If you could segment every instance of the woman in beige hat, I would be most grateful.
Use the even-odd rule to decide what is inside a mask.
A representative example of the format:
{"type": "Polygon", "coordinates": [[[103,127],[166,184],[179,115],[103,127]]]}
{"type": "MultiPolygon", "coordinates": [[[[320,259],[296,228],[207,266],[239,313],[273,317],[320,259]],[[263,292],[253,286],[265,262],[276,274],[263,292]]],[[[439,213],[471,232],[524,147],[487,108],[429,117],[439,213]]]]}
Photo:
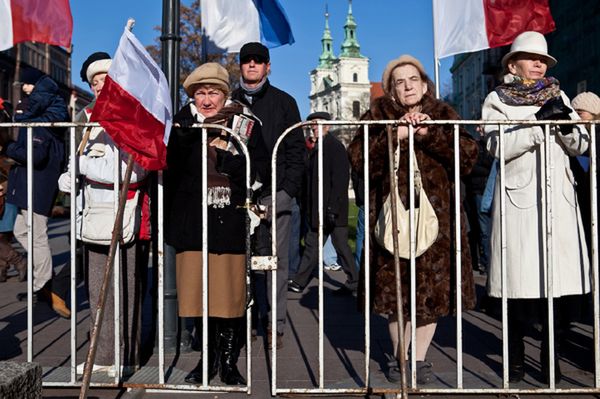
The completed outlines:
{"type": "MultiPolygon", "coordinates": [[[[385,95],[373,101],[363,119],[374,120],[402,120],[415,126],[415,158],[420,170],[423,187],[432,204],[439,223],[439,234],[437,239],[416,261],[416,354],[417,384],[427,384],[433,380],[432,364],[426,360],[427,351],[434,335],[439,318],[453,313],[456,301],[454,277],[454,234],[452,225],[454,184],[449,171],[454,169],[453,129],[451,125],[419,125],[420,121],[458,119],[458,114],[447,104],[434,97],[433,85],[420,62],[412,56],[404,55],[388,63],[383,75],[382,83],[385,95]]],[[[410,342],[406,340],[404,348],[399,348],[395,282],[394,256],[372,239],[370,258],[373,306],[373,311],[388,318],[390,334],[393,344],[393,356],[388,365],[387,379],[395,383],[400,379],[398,359],[402,356],[407,357],[410,342]]],[[[390,190],[388,152],[388,142],[385,127],[373,127],[370,131],[369,145],[370,201],[369,217],[372,235],[380,211],[390,190]]],[[[462,304],[466,310],[475,306],[474,283],[465,225],[463,221],[462,229],[462,304]]],[[[408,158],[408,126],[402,125],[397,128],[397,137],[399,141],[400,163],[397,175],[400,198],[404,204],[408,205],[408,158]]],[[[467,174],[475,163],[478,155],[478,146],[468,133],[460,131],[460,174],[467,174]]],[[[403,301],[404,321],[409,320],[410,302],[410,263],[403,258],[400,262],[403,301]]],[[[360,128],[349,148],[349,153],[353,170],[363,174],[363,134],[360,128]]],[[[359,288],[364,287],[364,267],[362,267],[359,288]]],[[[407,323],[402,330],[408,332],[411,325],[407,323]]]]}
{"type": "MultiPolygon", "coordinates": [[[[497,178],[492,207],[493,224],[491,238],[491,258],[488,288],[490,297],[502,298],[502,293],[500,195],[505,196],[506,278],[504,282],[508,298],[508,324],[509,376],[510,382],[518,382],[524,378],[524,335],[533,322],[543,324],[541,357],[542,381],[549,382],[549,348],[547,318],[547,274],[544,270],[545,247],[543,222],[544,218],[542,189],[546,186],[543,154],[550,152],[553,164],[552,173],[552,245],[553,253],[547,261],[552,270],[553,278],[555,355],[559,354],[559,344],[572,315],[580,307],[577,303],[590,289],[590,271],[586,245],[569,157],[584,153],[588,147],[589,136],[582,125],[551,126],[549,142],[545,139],[544,125],[506,125],[504,132],[505,176],[503,193],[497,178]]],[[[487,96],[483,106],[482,120],[554,120],[579,119],[578,114],[569,107],[569,99],[560,89],[558,80],[546,76],[547,70],[558,62],[548,52],[545,37],[538,32],[524,32],[515,39],[508,54],[501,61],[506,73],[503,83],[487,96]]],[[[495,157],[499,158],[499,128],[492,124],[485,127],[488,149],[495,157]]],[[[555,356],[555,377],[558,382],[561,376],[557,355],[555,356]]]]}
{"type": "MultiPolygon", "coordinates": [[[[234,117],[238,121],[245,118],[247,129],[238,133],[247,140],[246,144],[250,151],[260,146],[260,134],[254,134],[260,123],[247,114],[241,104],[228,102],[230,90],[228,72],[218,63],[207,63],[195,69],[185,80],[183,86],[192,101],[185,105],[174,117],[174,128],[168,145],[166,187],[166,241],[176,249],[176,282],[178,295],[179,317],[195,317],[197,335],[202,329],[202,130],[190,127],[196,123],[216,123],[231,127],[234,117]]],[[[210,129],[208,133],[207,165],[208,203],[208,317],[209,379],[213,378],[220,369],[221,380],[227,385],[247,384],[236,366],[244,330],[244,315],[248,301],[246,285],[246,211],[244,206],[246,195],[246,161],[240,145],[225,131],[210,129]]],[[[188,383],[202,384],[202,360],[185,379],[188,383]]]]}

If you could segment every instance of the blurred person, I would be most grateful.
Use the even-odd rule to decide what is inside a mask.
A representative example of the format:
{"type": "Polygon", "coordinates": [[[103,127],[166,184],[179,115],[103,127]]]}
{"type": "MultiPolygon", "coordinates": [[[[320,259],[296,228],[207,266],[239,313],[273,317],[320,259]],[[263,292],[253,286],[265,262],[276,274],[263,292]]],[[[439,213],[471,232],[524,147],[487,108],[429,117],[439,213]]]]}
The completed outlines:
{"type": "MultiPolygon", "coordinates": [[[[150,234],[150,212],[146,170],[136,162],[132,171],[129,189],[127,196],[128,200],[136,201],[134,236],[131,241],[120,245],[120,264],[115,268],[115,272],[120,272],[120,286],[116,294],[112,278],[109,285],[102,323],[102,331],[98,338],[96,357],[91,371],[97,373],[104,372],[113,377],[119,372],[124,376],[128,376],[136,372],[140,366],[141,316],[141,303],[143,296],[143,283],[146,279],[150,234]],[[114,316],[114,305],[110,299],[119,294],[121,320],[119,341],[121,358],[121,370],[115,369],[114,316]]],[[[115,164],[115,152],[119,150],[109,134],[101,127],[88,127],[83,129],[77,153],[70,156],[76,156],[78,186],[76,192],[77,216],[77,240],[83,240],[85,280],[88,292],[90,308],[90,332],[93,328],[107,259],[109,252],[109,245],[91,241],[82,235],[86,223],[110,226],[110,232],[105,232],[110,236],[114,223],[114,219],[109,223],[103,223],[104,214],[83,220],[82,215],[90,210],[96,204],[105,204],[110,207],[114,202],[114,169],[120,165],[115,164]]],[[[92,54],[84,61],[80,73],[82,81],[88,84],[94,95],[95,99],[78,114],[75,119],[81,122],[88,122],[94,110],[95,101],[101,92],[112,61],[107,53],[97,52],[92,54]]],[[[71,193],[71,174],[68,167],[58,180],[60,190],[66,193],[71,193]]],[[[125,151],[119,151],[121,178],[125,176],[128,155],[125,151]]],[[[83,374],[85,363],[77,365],[77,374],[83,374]]]]}
{"type": "MultiPolygon", "coordinates": [[[[569,322],[580,311],[584,295],[590,291],[590,267],[569,158],[583,153],[588,149],[589,135],[581,125],[551,125],[549,143],[545,137],[545,125],[517,125],[505,125],[504,136],[505,172],[505,192],[501,192],[499,179],[496,180],[492,214],[491,252],[488,289],[490,297],[502,298],[501,253],[500,195],[505,195],[506,265],[507,278],[504,282],[508,298],[508,322],[509,382],[520,382],[524,376],[524,337],[533,323],[541,323],[543,327],[540,359],[543,382],[549,382],[549,356],[546,273],[544,269],[544,228],[543,195],[540,187],[545,187],[544,153],[550,151],[552,159],[552,213],[553,217],[552,244],[553,253],[547,261],[553,272],[555,360],[555,382],[562,380],[559,364],[560,343],[569,322]]],[[[557,79],[546,76],[547,70],[558,62],[548,52],[545,37],[537,32],[527,31],[516,37],[508,54],[503,57],[502,63],[505,73],[502,84],[487,96],[482,109],[482,120],[555,120],[578,119],[578,114],[569,107],[569,99],[561,90],[557,79]]],[[[486,125],[485,130],[488,137],[487,147],[495,158],[499,157],[499,131],[497,125],[486,125]]]]}
{"type": "MultiPolygon", "coordinates": [[[[64,154],[64,144],[63,139],[66,128],[33,127],[33,165],[27,165],[27,128],[21,127],[18,132],[17,140],[6,145],[6,155],[15,161],[9,173],[6,201],[18,208],[13,231],[16,239],[22,247],[27,248],[27,166],[33,167],[33,245],[34,249],[33,264],[33,289],[36,298],[47,300],[57,314],[63,317],[69,317],[71,312],[64,301],[68,290],[57,281],[53,282],[53,272],[52,255],[48,239],[48,222],[57,194],[57,180],[63,168],[64,154]]],[[[59,95],[58,85],[48,76],[33,68],[24,68],[21,75],[22,89],[27,97],[26,108],[16,112],[14,118],[15,122],[66,122],[71,120],[64,100],[59,95]]],[[[20,292],[18,299],[25,300],[28,296],[20,292]]]]}
{"type": "MultiPolygon", "coordinates": [[[[439,225],[438,239],[416,260],[416,352],[412,354],[416,359],[417,384],[429,384],[434,378],[431,363],[426,356],[440,318],[455,312],[454,306],[456,302],[453,215],[454,182],[452,178],[454,163],[454,127],[450,125],[421,126],[420,121],[460,119],[458,115],[446,102],[435,99],[433,86],[420,61],[409,55],[403,55],[387,64],[383,76],[382,83],[385,95],[373,101],[369,110],[362,118],[366,120],[402,120],[414,126],[414,155],[419,167],[423,187],[435,211],[439,225]]],[[[405,326],[399,326],[397,316],[394,257],[374,240],[374,229],[385,198],[390,192],[390,167],[388,153],[388,141],[385,127],[379,126],[370,129],[369,147],[370,203],[369,215],[370,231],[371,298],[373,311],[388,318],[389,331],[393,346],[393,357],[388,364],[386,376],[392,382],[400,381],[399,364],[400,355],[408,359],[410,339],[405,340],[405,348],[400,348],[398,344],[399,327],[408,339],[411,327],[409,322],[410,300],[409,259],[400,259],[403,311],[405,326]]],[[[464,309],[472,309],[475,304],[474,283],[468,245],[464,212],[461,210],[462,302],[464,309]]],[[[400,162],[397,174],[400,199],[408,209],[409,181],[408,126],[402,125],[397,127],[393,147],[399,146],[400,162]]],[[[460,175],[469,173],[477,158],[477,145],[470,135],[461,129],[460,136],[460,175]]],[[[348,150],[353,168],[359,175],[363,175],[363,132],[361,127],[357,132],[348,150]]],[[[364,292],[364,268],[361,266],[361,291],[364,292]]]]}
{"type": "MultiPolygon", "coordinates": [[[[276,323],[277,347],[282,347],[287,313],[287,290],[289,267],[289,246],[291,230],[291,214],[294,198],[299,198],[304,171],[306,152],[303,136],[301,129],[295,129],[286,136],[278,148],[276,182],[270,182],[271,168],[270,158],[267,164],[268,172],[258,199],[261,204],[271,208],[271,184],[276,184],[277,189],[276,198],[277,214],[275,220],[277,232],[277,278],[275,284],[277,295],[277,312],[275,316],[276,323]]],[[[248,106],[261,122],[261,135],[268,150],[269,157],[272,157],[276,141],[286,129],[301,121],[299,110],[293,97],[272,85],[268,78],[271,67],[269,49],[262,44],[255,41],[242,45],[239,58],[241,74],[240,87],[232,93],[232,98],[248,106]]],[[[271,273],[253,273],[258,304],[264,302],[271,306],[271,273]]],[[[266,318],[265,311],[270,315],[271,309],[259,309],[262,314],[260,318],[266,318]]],[[[273,222],[271,212],[267,212],[269,222],[273,222]]],[[[269,340],[272,335],[268,333],[269,340]]]]}
{"type": "MultiPolygon", "coordinates": [[[[348,243],[348,205],[349,163],[347,154],[342,143],[332,135],[328,134],[329,126],[323,124],[322,129],[323,138],[319,140],[318,125],[314,124],[311,129],[315,145],[309,154],[308,166],[306,176],[306,190],[303,200],[303,206],[306,211],[309,229],[305,237],[305,247],[300,266],[293,279],[289,282],[288,289],[293,292],[302,293],[312,278],[313,271],[318,264],[319,241],[318,237],[319,217],[319,212],[323,213],[323,237],[325,241],[331,235],[333,246],[340,256],[342,268],[346,275],[346,281],[343,286],[333,292],[338,295],[350,295],[355,292],[358,280],[358,275],[354,262],[354,258],[348,243]],[[323,180],[319,181],[318,168],[318,148],[322,141],[323,156],[323,180]],[[323,192],[323,209],[319,211],[318,193],[321,184],[323,192]]],[[[307,117],[307,121],[331,120],[331,115],[326,112],[314,112],[307,117]]]]}
{"type": "MultiPolygon", "coordinates": [[[[267,160],[267,151],[260,133],[260,123],[245,106],[237,102],[228,101],[230,90],[229,75],[226,69],[216,63],[206,63],[195,69],[185,80],[183,86],[191,100],[174,117],[175,126],[168,143],[168,183],[166,193],[170,205],[167,211],[166,241],[175,248],[179,313],[180,317],[196,317],[198,331],[202,329],[202,298],[202,129],[189,128],[195,123],[218,123],[232,128],[235,117],[251,121],[247,130],[239,135],[246,138],[252,164],[257,167],[251,171],[253,182],[266,173],[263,162],[258,159],[261,153],[267,160]]],[[[245,385],[246,381],[237,368],[239,352],[244,342],[245,310],[248,303],[246,281],[246,211],[244,206],[246,198],[246,160],[239,144],[225,131],[210,129],[208,133],[207,165],[208,191],[208,322],[208,372],[210,380],[219,372],[221,381],[228,385],[245,385]]],[[[197,365],[184,380],[196,384],[202,384],[202,358],[197,365]]]]}

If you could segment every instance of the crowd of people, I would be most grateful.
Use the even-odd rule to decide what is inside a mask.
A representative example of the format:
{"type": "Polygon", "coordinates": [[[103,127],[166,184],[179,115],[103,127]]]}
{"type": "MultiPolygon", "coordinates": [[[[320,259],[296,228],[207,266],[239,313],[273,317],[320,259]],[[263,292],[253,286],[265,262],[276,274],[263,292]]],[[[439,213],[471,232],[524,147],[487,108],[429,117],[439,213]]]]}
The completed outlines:
{"type": "MultiPolygon", "coordinates": [[[[165,242],[175,249],[178,316],[193,320],[195,335],[201,338],[203,326],[208,326],[208,376],[229,385],[247,384],[236,364],[245,340],[245,311],[252,305],[252,333],[262,328],[280,349],[286,331],[287,292],[303,293],[318,266],[320,219],[323,223],[323,242],[329,239],[346,280],[333,294],[355,296],[365,308],[365,260],[370,258],[371,310],[387,319],[392,345],[386,377],[397,383],[410,353],[409,331],[411,306],[416,309],[416,372],[418,385],[431,382],[435,371],[426,357],[440,318],[456,313],[455,205],[454,156],[458,156],[465,197],[460,205],[461,301],[464,311],[476,307],[474,269],[488,274],[487,295],[500,299],[504,287],[508,296],[509,375],[511,383],[524,379],[524,337],[532,323],[543,325],[541,362],[543,379],[549,380],[547,296],[554,296],[554,348],[560,348],[561,338],[591,290],[589,251],[589,185],[589,134],[585,124],[535,124],[510,124],[503,127],[504,176],[499,180],[500,136],[498,125],[483,125],[473,134],[459,128],[459,155],[454,152],[454,126],[422,124],[431,120],[460,120],[452,105],[435,98],[433,84],[419,60],[406,54],[388,62],[382,77],[384,95],[373,100],[361,120],[400,120],[391,133],[382,125],[372,125],[369,135],[369,191],[364,193],[364,135],[360,127],[347,148],[321,122],[333,119],[324,109],[305,118],[312,123],[306,134],[298,127],[281,139],[282,133],[302,120],[295,99],[269,82],[270,51],[261,43],[246,43],[239,54],[241,81],[232,83],[226,69],[217,63],[203,63],[184,78],[183,88],[190,99],[174,116],[165,172],[165,242]],[[410,259],[399,259],[402,299],[396,298],[396,256],[376,239],[376,225],[396,183],[398,201],[409,207],[411,170],[416,171],[414,178],[418,204],[430,203],[437,221],[437,237],[415,258],[416,303],[410,304],[410,259]],[[544,166],[544,153],[550,152],[553,163],[551,201],[553,218],[552,257],[546,258],[543,189],[548,171],[544,166]],[[249,255],[271,255],[270,227],[276,223],[277,274],[249,270],[249,255]],[[358,217],[355,254],[349,246],[348,191],[350,179],[355,191],[358,217]],[[235,139],[225,130],[209,128],[204,149],[201,123],[218,124],[236,131],[235,139]],[[207,202],[207,254],[203,254],[203,199],[207,202]],[[208,275],[208,304],[203,304],[203,273],[208,275]],[[553,287],[547,287],[545,263],[553,271],[553,287]],[[501,264],[502,238],[506,238],[506,262],[501,264]],[[414,132],[414,153],[409,153],[409,132],[414,132]],[[364,253],[364,239],[370,240],[371,253],[364,253]],[[246,187],[247,163],[250,167],[250,190],[246,187]],[[364,232],[364,215],[369,218],[370,231],[364,232]],[[278,303],[270,303],[273,283],[278,303]],[[364,209],[364,195],[369,195],[369,209],[364,209]],[[322,151],[322,176],[317,165],[322,151]],[[508,276],[502,287],[502,267],[508,276]],[[253,237],[250,248],[247,242],[248,230],[253,237]],[[270,163],[276,155],[276,174],[270,163]],[[506,199],[502,216],[500,196],[506,199]],[[203,198],[203,176],[208,190],[203,198]],[[248,164],[241,143],[248,149],[248,164]],[[277,331],[269,330],[272,318],[277,331]]],[[[77,133],[76,187],[71,187],[71,174],[64,152],[64,128],[33,128],[34,242],[33,286],[37,297],[46,299],[63,318],[71,315],[58,276],[54,276],[46,226],[58,191],[77,194],[77,239],[83,243],[85,280],[91,309],[96,309],[110,240],[88,226],[102,226],[114,198],[115,144],[103,127],[83,128],[77,133]]],[[[557,61],[548,53],[545,38],[537,32],[525,32],[518,36],[502,62],[504,81],[487,96],[482,109],[482,120],[594,120],[600,113],[600,98],[593,93],[580,93],[571,103],[556,79],[545,74],[557,61]]],[[[140,307],[145,287],[151,231],[149,172],[135,164],[125,212],[132,222],[120,245],[121,370],[115,370],[113,306],[107,306],[93,372],[128,375],[140,368],[140,307]]],[[[0,134],[3,150],[0,161],[7,164],[4,212],[0,224],[0,281],[6,281],[6,269],[14,265],[20,281],[26,279],[26,261],[10,244],[10,231],[21,245],[27,248],[27,185],[26,128],[21,128],[14,138],[0,134]]],[[[71,119],[51,77],[26,69],[21,79],[26,96],[13,115],[16,122],[59,122],[71,119]]],[[[92,53],[82,66],[81,75],[97,99],[112,61],[108,53],[92,53]]],[[[185,379],[189,383],[202,384],[202,358],[185,379]]],[[[78,114],[75,121],[87,122],[94,110],[94,101],[78,114]]],[[[561,379],[557,349],[554,359],[555,380],[561,379]]],[[[127,154],[121,150],[121,169],[124,173],[127,154]]]]}

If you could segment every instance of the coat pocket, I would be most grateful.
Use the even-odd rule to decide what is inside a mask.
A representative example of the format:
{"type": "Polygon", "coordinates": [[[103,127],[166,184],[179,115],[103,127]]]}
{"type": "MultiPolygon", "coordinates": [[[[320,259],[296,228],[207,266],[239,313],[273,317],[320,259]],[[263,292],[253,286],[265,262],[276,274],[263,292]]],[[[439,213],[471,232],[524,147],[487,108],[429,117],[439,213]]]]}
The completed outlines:
{"type": "Polygon", "coordinates": [[[521,209],[527,209],[536,206],[537,202],[537,191],[535,185],[532,181],[533,179],[533,170],[529,168],[507,178],[506,188],[506,192],[509,199],[514,206],[521,209]]]}

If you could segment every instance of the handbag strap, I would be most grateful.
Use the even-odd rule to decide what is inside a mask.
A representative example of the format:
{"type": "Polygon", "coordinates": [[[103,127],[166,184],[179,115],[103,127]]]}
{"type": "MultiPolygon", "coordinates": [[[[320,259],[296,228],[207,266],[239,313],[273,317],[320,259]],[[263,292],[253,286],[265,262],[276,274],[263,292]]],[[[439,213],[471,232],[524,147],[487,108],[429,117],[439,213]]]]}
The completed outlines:
{"type": "MultiPolygon", "coordinates": [[[[417,198],[420,193],[422,188],[422,184],[421,173],[417,161],[416,154],[413,149],[414,176],[415,186],[415,190],[417,194],[417,198]]],[[[396,147],[394,159],[394,173],[397,174],[399,168],[400,156],[400,142],[396,147]]]]}

